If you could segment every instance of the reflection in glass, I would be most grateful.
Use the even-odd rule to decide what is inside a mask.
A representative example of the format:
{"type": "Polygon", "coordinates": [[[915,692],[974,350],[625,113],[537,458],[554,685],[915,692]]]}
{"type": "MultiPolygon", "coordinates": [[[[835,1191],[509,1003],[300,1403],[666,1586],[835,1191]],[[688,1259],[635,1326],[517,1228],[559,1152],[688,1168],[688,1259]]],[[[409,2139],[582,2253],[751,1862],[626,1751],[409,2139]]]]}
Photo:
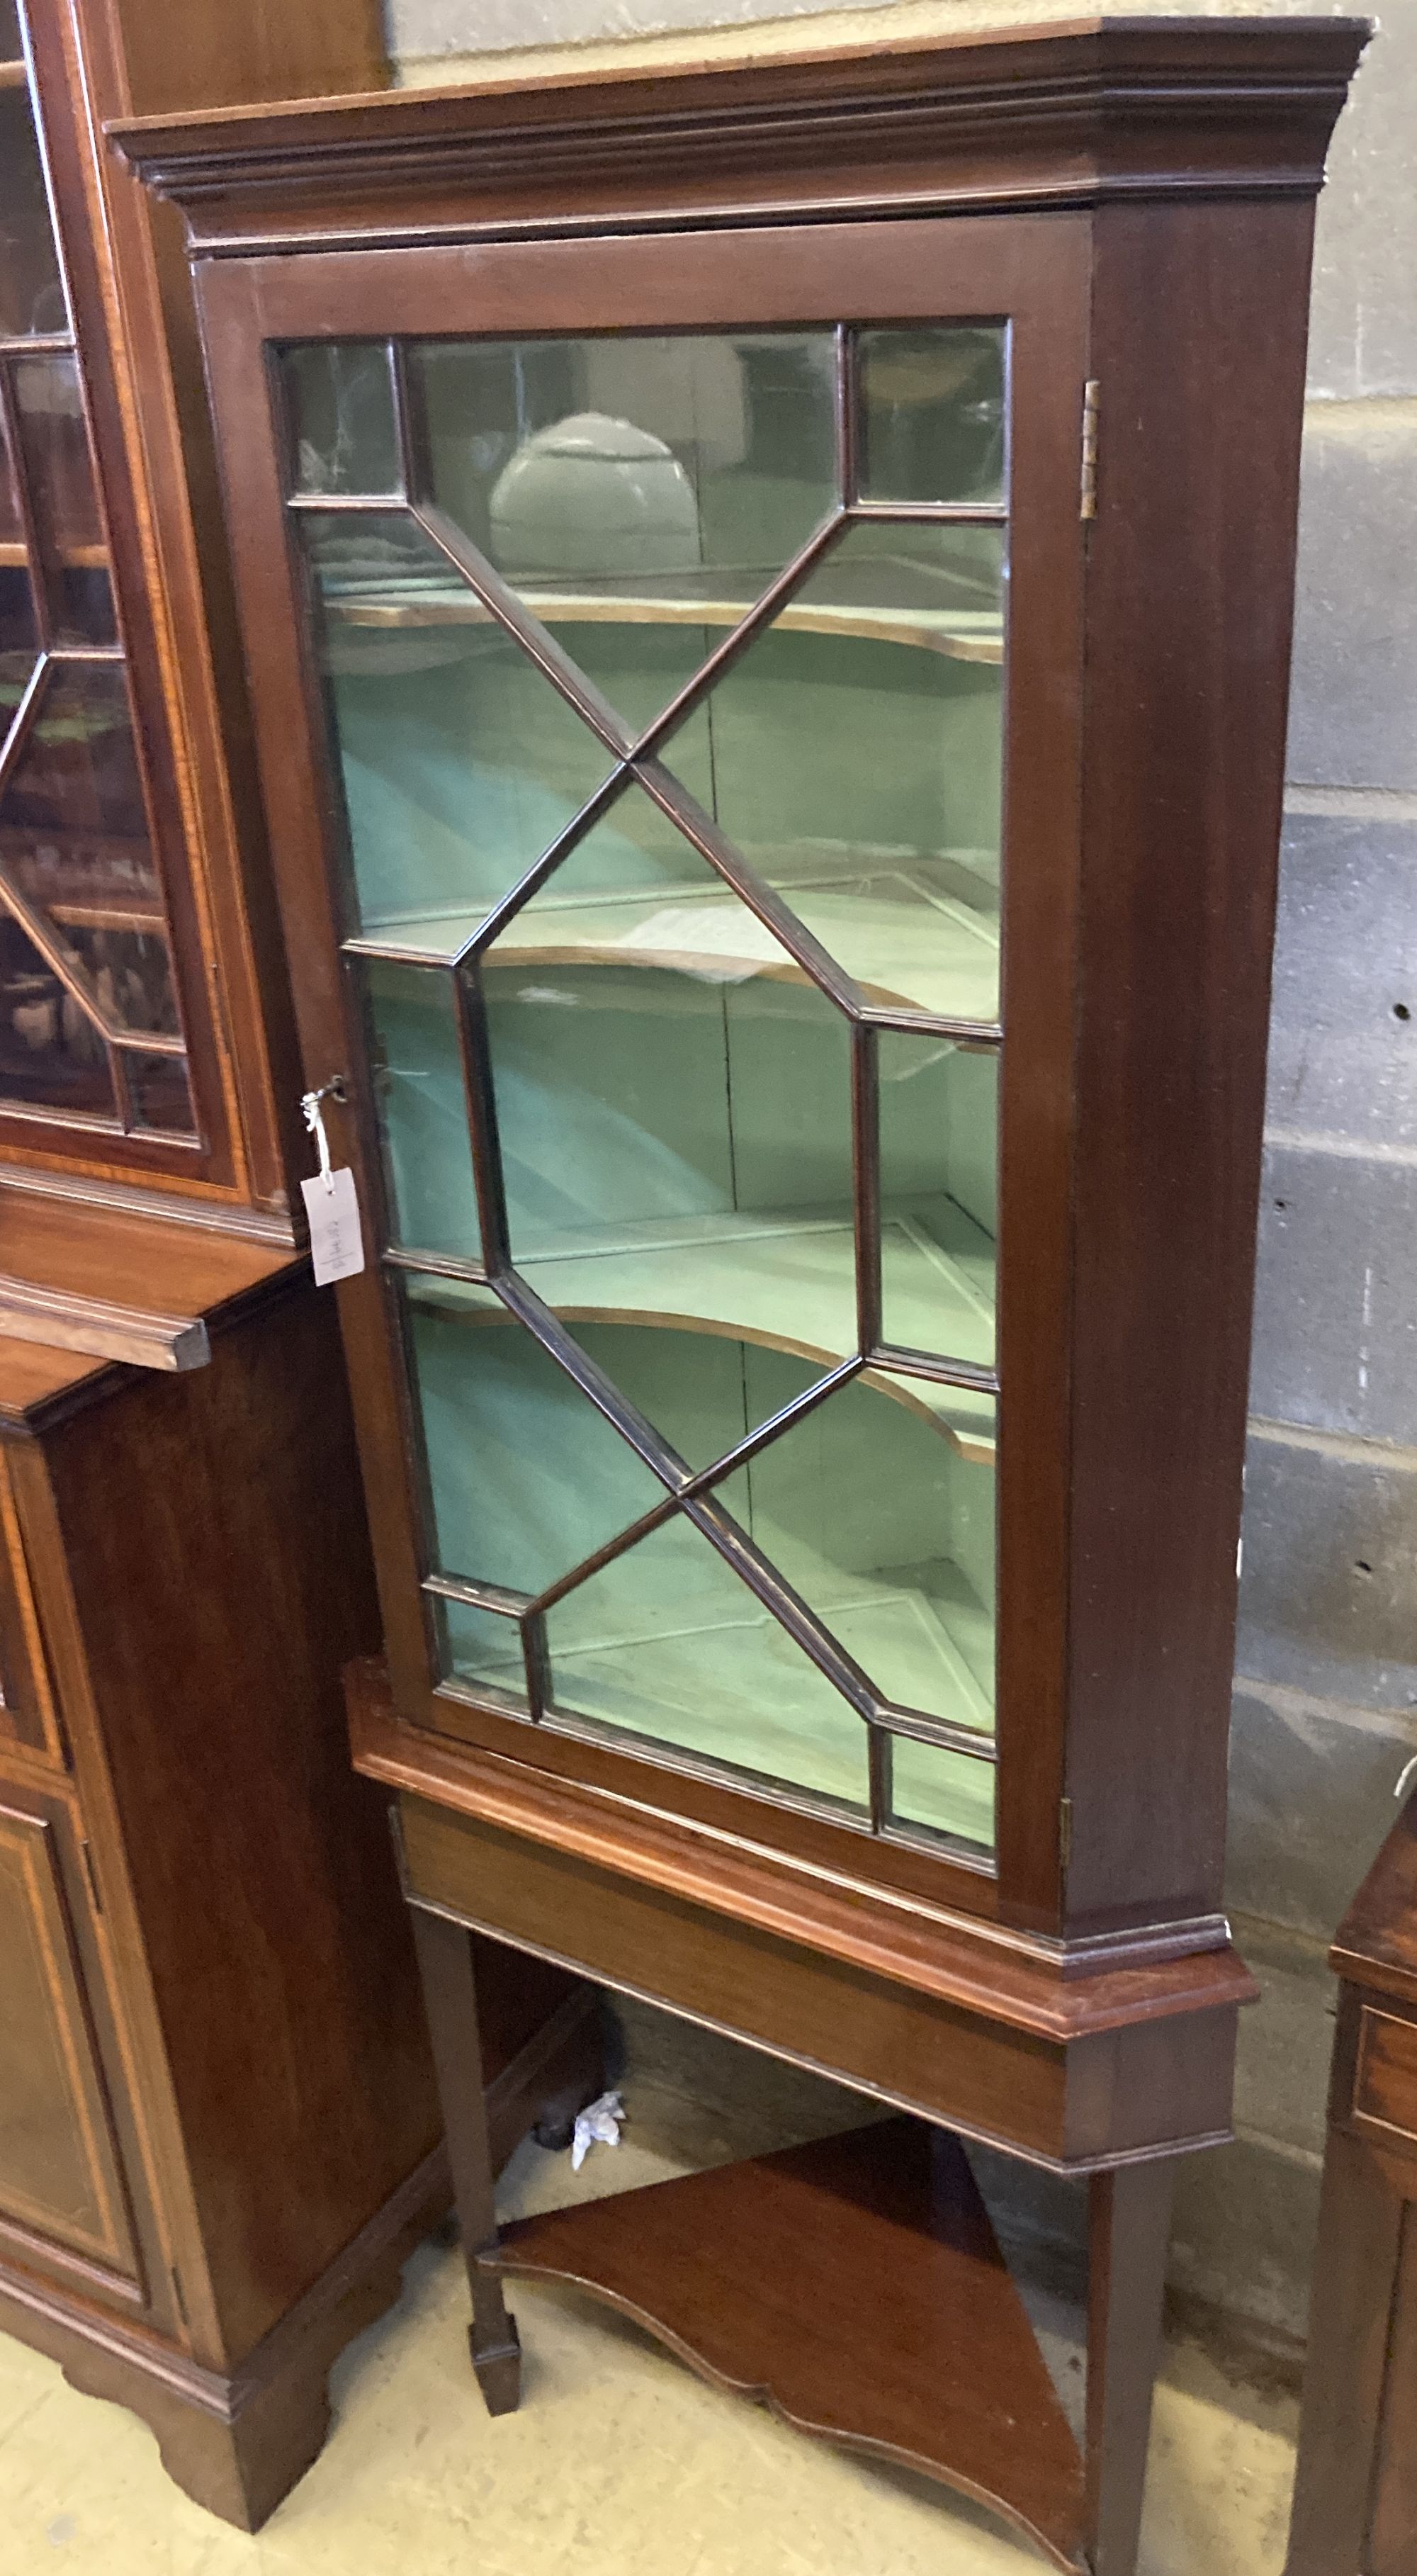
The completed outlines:
{"type": "Polygon", "coordinates": [[[39,641],[28,574],[20,498],[3,418],[0,414],[0,742],[20,695],[39,641]]]}
{"type": "Polygon", "coordinates": [[[363,967],[375,1107],[382,1148],[392,1242],[475,1262],[481,1259],[481,1235],[475,1195],[453,980],[445,969],[413,969],[370,960],[363,967]]]}
{"type": "Polygon", "coordinates": [[[1004,329],[937,326],[863,331],[859,336],[859,369],[863,407],[861,497],[877,502],[985,502],[1002,500],[1004,484],[1004,329]]]}
{"type": "Polygon", "coordinates": [[[116,1108],[106,1049],[98,1032],[21,927],[8,914],[0,913],[0,1097],[9,1103],[61,1111],[77,1117],[115,1118],[116,1108]]]}
{"type": "Polygon", "coordinates": [[[187,1135],[195,1133],[196,1123],[187,1071],[183,1059],[169,1055],[153,1056],[125,1050],[123,1060],[128,1082],[131,1120],[135,1128],[187,1135]]]}
{"type": "Polygon", "coordinates": [[[13,366],[13,381],[25,472],[39,558],[36,573],[46,584],[52,633],[56,642],[111,644],[117,639],[106,549],[76,361],[71,354],[25,357],[13,366]]]}
{"type": "Polygon", "coordinates": [[[730,838],[876,1005],[990,1021],[999,1003],[999,868],[1002,762],[1003,532],[993,527],[859,523],[837,542],[774,622],[730,667],[699,710],[665,746],[664,759],[676,775],[711,765],[714,814],[730,838]]]}
{"type": "MultiPolygon", "coordinates": [[[[760,1548],[890,1703],[981,1730],[991,1728],[994,1696],[995,1482],[991,1468],[962,1449],[928,1404],[932,1390],[917,1383],[907,1395],[860,1379],[835,1392],[765,1449],[742,1473],[747,1506],[731,1504],[760,1548]]],[[[750,1357],[761,1384],[776,1371],[776,1354],[760,1351],[750,1357]]]]}
{"type": "Polygon", "coordinates": [[[28,571],[20,498],[3,418],[0,414],[0,743],[23,688],[39,640],[28,571]]]}
{"type": "Polygon", "coordinates": [[[997,1194],[998,1058],[991,1053],[966,1051],[936,1037],[882,1030],[878,1037],[882,1222],[882,1340],[900,1347],[991,1365],[994,1359],[997,1194]]]}
{"type": "Polygon", "coordinates": [[[79,907],[61,905],[50,917],[63,919],[65,949],[83,969],[86,987],[92,992],[105,1022],[116,1030],[148,1034],[178,1034],[178,1020],[167,945],[163,936],[63,917],[76,914],[79,907]]]}
{"type": "Polygon", "coordinates": [[[514,1699],[521,1707],[526,1705],[526,1678],[519,1623],[515,1618],[483,1607],[434,1597],[433,1605],[436,1630],[439,1638],[441,1670],[446,1675],[514,1699]]]}
{"type": "Polygon", "coordinates": [[[664,1487],[573,1381],[487,1289],[421,1274],[401,1280],[415,1393],[423,1433],[435,1564],[443,1573],[532,1595],[546,1587],[664,1498],[664,1487]]]}
{"type": "Polygon", "coordinates": [[[645,725],[821,524],[836,503],[830,332],[759,334],[414,344],[410,370],[426,414],[434,500],[461,526],[631,725],[645,725]]]}
{"type": "Polygon", "coordinates": [[[395,515],[351,518],[311,513],[298,521],[321,606],[320,654],[347,812],[358,926],[365,932],[450,957],[609,775],[613,757],[413,524],[395,515]]]}
{"type": "MultiPolygon", "coordinates": [[[[0,88],[0,338],[62,332],[68,328],[68,317],[28,88],[17,85],[0,88]]],[[[0,51],[10,55],[9,45],[0,39],[0,51]]]]}
{"type": "MultiPolygon", "coordinates": [[[[90,903],[112,917],[101,926],[161,929],[160,892],[147,847],[146,815],[134,748],[125,673],[119,664],[78,662],[51,666],[42,706],[0,804],[0,824],[46,837],[47,845],[36,857],[24,890],[48,907],[90,903]]],[[[8,861],[9,832],[0,833],[8,861]]]]}
{"type": "Polygon", "coordinates": [[[892,1817],[898,1824],[988,1848],[994,1843],[997,1772],[993,1766],[918,1739],[897,1735],[892,1738],[892,1817]]]}
{"type": "Polygon", "coordinates": [[[92,1012],[117,1032],[176,1034],[179,1026],[160,888],[152,861],[123,668],[109,663],[52,664],[39,711],[0,802],[0,874],[47,922],[92,1012]]]}
{"type": "Polygon", "coordinates": [[[295,447],[296,488],[303,492],[382,495],[398,491],[401,481],[388,349],[385,343],[306,343],[285,350],[283,368],[295,447]]]}
{"type": "Polygon", "coordinates": [[[677,1514],[550,1609],[546,1621],[554,1710],[609,1726],[864,1810],[868,1804],[867,1729],[859,1716],[695,1526],[677,1514]]]}
{"type": "Polygon", "coordinates": [[[5,738],[39,647],[39,627],[33,619],[33,604],[26,566],[26,534],[3,415],[0,415],[0,743],[5,738]]]}

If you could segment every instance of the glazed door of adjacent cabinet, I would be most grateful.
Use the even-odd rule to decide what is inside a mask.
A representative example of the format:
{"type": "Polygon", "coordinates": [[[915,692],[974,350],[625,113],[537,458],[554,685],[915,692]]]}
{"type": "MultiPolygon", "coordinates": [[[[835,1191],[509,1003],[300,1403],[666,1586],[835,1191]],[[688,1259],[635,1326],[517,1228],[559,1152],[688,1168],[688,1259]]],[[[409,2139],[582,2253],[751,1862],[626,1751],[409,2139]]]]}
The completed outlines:
{"type": "Polygon", "coordinates": [[[90,1165],[174,1177],[224,1177],[231,1159],[210,1028],[201,939],[187,875],[180,795],[156,684],[146,693],[147,722],[139,721],[129,663],[152,664],[151,613],[130,570],[126,599],[114,582],[119,512],[131,520],[133,504],[116,451],[96,470],[88,365],[78,346],[65,251],[55,230],[46,155],[14,0],[0,0],[0,1144],[15,1155],[76,1155],[90,1165]]]}
{"type": "Polygon", "coordinates": [[[1066,1208],[1085,238],[1079,224],[992,219],[267,261],[203,287],[311,1081],[349,1074],[355,1116],[329,1113],[356,1159],[377,1268],[345,1296],[397,1700],[417,1720],[898,1881],[1047,1905],[1056,1895],[1061,1667],[1062,1211],[1066,1208]]]}

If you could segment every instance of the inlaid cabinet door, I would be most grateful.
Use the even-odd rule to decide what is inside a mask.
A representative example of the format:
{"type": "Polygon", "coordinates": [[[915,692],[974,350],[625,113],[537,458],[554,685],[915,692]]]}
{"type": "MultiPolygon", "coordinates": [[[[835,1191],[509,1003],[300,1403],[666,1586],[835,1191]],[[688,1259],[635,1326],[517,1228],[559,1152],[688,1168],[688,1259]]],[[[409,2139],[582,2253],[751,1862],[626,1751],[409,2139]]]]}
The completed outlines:
{"type": "Polygon", "coordinates": [[[142,2271],[96,2025],[96,1997],[81,1945],[74,1889],[77,1858],[66,1818],[56,1804],[0,1781],[0,2145],[0,2254],[133,2305],[143,2299],[142,2271]]]}
{"type": "Polygon", "coordinates": [[[65,1748],[27,1561],[9,1462],[0,1447],[0,1743],[8,1740],[59,1764],[65,1760],[65,1748]]]}

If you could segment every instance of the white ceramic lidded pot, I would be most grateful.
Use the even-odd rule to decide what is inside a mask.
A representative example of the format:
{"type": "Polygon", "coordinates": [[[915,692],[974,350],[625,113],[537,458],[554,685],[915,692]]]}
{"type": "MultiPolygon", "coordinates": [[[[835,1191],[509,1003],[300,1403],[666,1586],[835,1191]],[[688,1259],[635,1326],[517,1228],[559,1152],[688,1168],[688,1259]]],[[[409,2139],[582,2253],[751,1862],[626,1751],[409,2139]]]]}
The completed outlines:
{"type": "Polygon", "coordinates": [[[506,572],[548,578],[631,578],[687,571],[700,565],[701,547],[697,496],[688,476],[665,442],[628,421],[595,412],[576,413],[531,435],[499,476],[490,501],[494,559],[506,572]]]}

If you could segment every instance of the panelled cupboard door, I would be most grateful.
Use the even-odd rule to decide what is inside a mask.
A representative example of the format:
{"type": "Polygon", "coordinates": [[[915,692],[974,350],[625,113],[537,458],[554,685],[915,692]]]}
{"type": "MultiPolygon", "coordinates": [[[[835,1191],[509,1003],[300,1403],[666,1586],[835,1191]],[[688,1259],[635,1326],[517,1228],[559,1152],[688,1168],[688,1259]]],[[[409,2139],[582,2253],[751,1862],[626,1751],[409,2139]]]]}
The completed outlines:
{"type": "Polygon", "coordinates": [[[65,1747],[34,1597],[8,1461],[0,1447],[0,1743],[7,1739],[57,1765],[65,1761],[65,1747]]]}
{"type": "Polygon", "coordinates": [[[101,2004],[90,1942],[83,1943],[82,1875],[73,1830],[61,1805],[0,1777],[0,2144],[0,2258],[131,2311],[146,2305],[143,2270],[99,2035],[101,2004]]]}
{"type": "Polygon", "coordinates": [[[1086,372],[1087,224],[997,217],[273,259],[202,283],[216,387],[310,1080],[348,1075],[352,1115],[330,1104],[341,1157],[355,1160],[370,1266],[343,1290],[397,1704],[415,1722],[913,1887],[957,1883],[976,1909],[1022,1850],[1057,1852],[1064,1655],[1068,1140],[1055,1114],[1071,1049],[1082,556],[1077,439],[1086,372]]]}

